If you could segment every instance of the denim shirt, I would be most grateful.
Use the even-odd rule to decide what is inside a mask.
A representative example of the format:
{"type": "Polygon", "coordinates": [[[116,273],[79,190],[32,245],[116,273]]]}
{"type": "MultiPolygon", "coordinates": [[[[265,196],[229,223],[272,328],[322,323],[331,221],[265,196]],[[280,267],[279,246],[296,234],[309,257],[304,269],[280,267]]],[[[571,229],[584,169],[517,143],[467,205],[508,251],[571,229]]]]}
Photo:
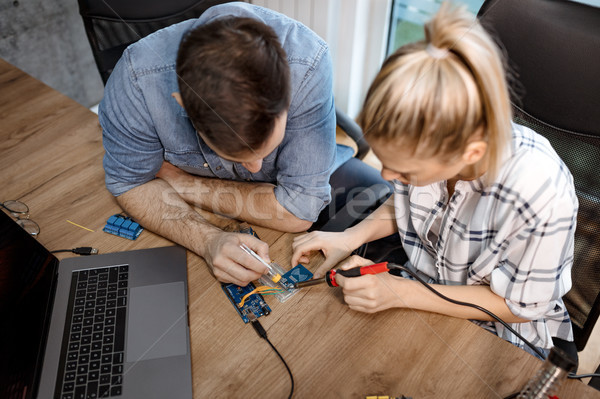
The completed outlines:
{"type": "Polygon", "coordinates": [[[107,83],[104,96],[99,108],[99,118],[103,131],[105,181],[109,191],[116,196],[154,179],[164,160],[193,175],[239,181],[269,182],[275,185],[274,193],[279,203],[295,216],[304,220],[315,221],[319,213],[330,201],[329,177],[334,170],[353,155],[349,147],[337,147],[335,141],[335,111],[332,88],[332,68],[330,55],[326,43],[302,24],[270,10],[244,3],[231,3],[210,8],[200,18],[182,22],[158,31],[129,46],[115,67],[107,83]],[[187,31],[223,16],[235,16],[255,18],[270,26],[278,36],[287,56],[291,79],[291,99],[284,139],[276,149],[264,158],[261,171],[252,174],[240,164],[220,158],[200,137],[192,126],[184,109],[172,98],[171,93],[179,91],[175,68],[176,56],[180,42],[187,31]]]}

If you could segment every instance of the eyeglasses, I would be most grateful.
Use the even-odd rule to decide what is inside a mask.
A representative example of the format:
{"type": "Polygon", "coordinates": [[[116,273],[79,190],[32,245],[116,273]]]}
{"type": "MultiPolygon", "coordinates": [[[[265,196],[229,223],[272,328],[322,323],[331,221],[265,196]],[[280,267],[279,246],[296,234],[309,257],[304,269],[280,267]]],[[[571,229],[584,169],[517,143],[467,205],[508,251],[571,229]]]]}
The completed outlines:
{"type": "Polygon", "coordinates": [[[12,216],[16,219],[17,224],[23,228],[28,233],[33,236],[37,236],[40,232],[40,228],[38,224],[29,218],[29,210],[28,206],[24,203],[19,201],[14,200],[10,200],[0,204],[0,206],[10,212],[12,216]]]}

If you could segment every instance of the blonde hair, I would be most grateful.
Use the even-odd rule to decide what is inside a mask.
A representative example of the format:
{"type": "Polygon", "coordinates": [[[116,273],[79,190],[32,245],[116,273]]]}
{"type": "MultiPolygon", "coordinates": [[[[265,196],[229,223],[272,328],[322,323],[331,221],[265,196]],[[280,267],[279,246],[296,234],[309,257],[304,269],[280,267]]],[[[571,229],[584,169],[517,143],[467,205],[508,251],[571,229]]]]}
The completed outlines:
{"type": "Polygon", "coordinates": [[[452,7],[444,2],[436,15],[425,26],[425,40],[403,46],[387,59],[370,87],[362,110],[357,119],[365,134],[367,141],[383,140],[387,143],[396,143],[416,155],[429,157],[438,156],[445,162],[461,155],[470,141],[474,138],[487,141],[487,176],[489,181],[495,177],[502,161],[503,152],[510,140],[512,115],[501,52],[490,37],[465,7],[452,7]]]}

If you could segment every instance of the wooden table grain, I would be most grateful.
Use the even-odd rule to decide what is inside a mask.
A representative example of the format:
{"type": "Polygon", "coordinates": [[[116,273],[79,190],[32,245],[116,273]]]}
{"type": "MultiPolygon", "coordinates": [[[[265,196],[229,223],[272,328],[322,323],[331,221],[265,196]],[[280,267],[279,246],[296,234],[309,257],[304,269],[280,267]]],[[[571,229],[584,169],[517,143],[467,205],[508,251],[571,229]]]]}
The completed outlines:
{"type": "MultiPolygon", "coordinates": [[[[300,291],[283,304],[273,296],[265,297],[273,312],[260,320],[271,341],[286,360],[295,378],[295,398],[364,398],[369,395],[410,396],[414,398],[502,398],[518,390],[540,367],[541,361],[467,321],[430,313],[403,309],[389,310],[370,315],[352,311],[344,304],[340,290],[322,286],[314,286],[300,291]]],[[[88,246],[98,247],[102,253],[170,245],[168,241],[146,230],[135,242],[102,232],[106,219],[121,210],[104,185],[102,138],[97,116],[87,109],[0,59],[0,200],[21,200],[29,205],[31,218],[41,226],[39,241],[50,250],[88,246]],[[76,226],[68,221],[84,226],[92,232],[76,226]]],[[[188,251],[189,302],[194,394],[195,398],[285,398],[290,391],[290,381],[285,368],[266,342],[258,337],[253,328],[244,324],[201,258],[188,251]]],[[[259,236],[270,245],[271,258],[289,268],[293,235],[256,227],[259,236]]],[[[600,393],[576,380],[568,380],[559,393],[560,398],[600,397],[600,393]]],[[[215,223],[229,229],[237,229],[237,222],[214,216],[215,223]]],[[[316,254],[307,267],[314,270],[323,259],[316,254]]]]}

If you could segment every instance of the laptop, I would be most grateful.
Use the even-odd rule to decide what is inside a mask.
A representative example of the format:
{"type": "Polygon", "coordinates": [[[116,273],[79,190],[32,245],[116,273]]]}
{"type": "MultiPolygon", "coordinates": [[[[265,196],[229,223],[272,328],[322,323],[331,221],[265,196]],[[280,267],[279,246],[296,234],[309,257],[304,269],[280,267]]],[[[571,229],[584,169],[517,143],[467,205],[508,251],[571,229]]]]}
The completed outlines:
{"type": "Polygon", "coordinates": [[[94,399],[99,398],[192,398],[191,363],[188,312],[186,252],[183,247],[175,246],[64,259],[59,261],[33,237],[27,233],[7,214],[0,212],[0,397],[5,399],[20,398],[94,399]]]}

